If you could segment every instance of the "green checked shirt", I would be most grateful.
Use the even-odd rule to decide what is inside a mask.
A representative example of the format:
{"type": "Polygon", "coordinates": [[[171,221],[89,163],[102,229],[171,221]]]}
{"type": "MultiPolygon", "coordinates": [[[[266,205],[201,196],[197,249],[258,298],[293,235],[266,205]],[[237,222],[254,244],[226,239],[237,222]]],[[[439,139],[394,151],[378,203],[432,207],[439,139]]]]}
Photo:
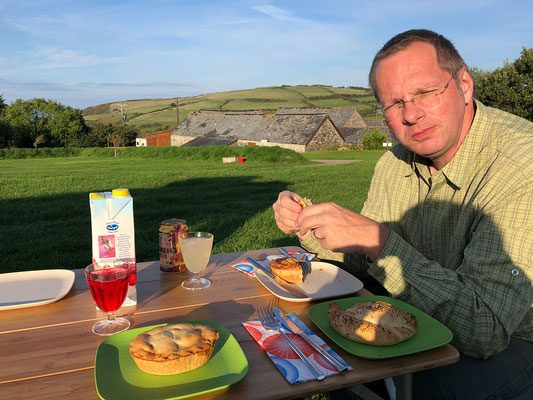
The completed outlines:
{"type": "Polygon", "coordinates": [[[486,358],[505,349],[511,336],[533,343],[533,123],[477,102],[476,114],[469,132],[454,157],[442,170],[430,175],[427,161],[399,144],[386,153],[378,162],[366,202],[361,213],[389,227],[392,231],[384,250],[375,263],[369,264],[363,255],[326,252],[313,238],[302,241],[303,246],[323,259],[342,261],[343,268],[357,276],[370,275],[380,282],[390,294],[424,311],[443,323],[453,332],[455,346],[464,353],[475,357],[486,358]]]}

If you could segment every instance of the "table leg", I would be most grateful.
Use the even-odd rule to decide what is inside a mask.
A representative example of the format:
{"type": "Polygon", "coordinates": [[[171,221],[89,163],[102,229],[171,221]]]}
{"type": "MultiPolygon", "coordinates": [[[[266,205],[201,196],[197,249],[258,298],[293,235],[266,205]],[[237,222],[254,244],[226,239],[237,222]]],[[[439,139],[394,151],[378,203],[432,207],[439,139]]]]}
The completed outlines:
{"type": "Polygon", "coordinates": [[[397,377],[396,378],[397,400],[412,400],[412,373],[408,373],[397,377]]]}

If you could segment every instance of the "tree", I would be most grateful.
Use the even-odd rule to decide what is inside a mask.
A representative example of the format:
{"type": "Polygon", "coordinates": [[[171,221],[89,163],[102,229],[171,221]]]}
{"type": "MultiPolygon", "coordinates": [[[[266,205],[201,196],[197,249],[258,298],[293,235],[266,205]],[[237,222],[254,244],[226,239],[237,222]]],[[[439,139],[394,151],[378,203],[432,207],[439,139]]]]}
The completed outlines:
{"type": "Polygon", "coordinates": [[[103,147],[110,146],[110,139],[113,132],[113,127],[111,124],[97,123],[91,128],[88,137],[88,147],[103,147]]]}
{"type": "Polygon", "coordinates": [[[527,119],[533,122],[533,48],[527,48],[523,47],[520,58],[516,59],[513,63],[505,62],[503,67],[490,71],[484,71],[477,68],[472,68],[470,72],[474,81],[475,93],[476,98],[486,105],[504,110],[527,119]]]}
{"type": "Polygon", "coordinates": [[[0,115],[3,109],[5,109],[5,107],[7,107],[3,98],[3,94],[0,94],[0,115]]]}
{"type": "Polygon", "coordinates": [[[11,127],[13,145],[17,147],[62,146],[73,147],[79,147],[83,146],[88,129],[83,118],[81,110],[71,108],[54,101],[37,98],[25,101],[18,99],[3,110],[0,120],[11,127]]]}
{"type": "Polygon", "coordinates": [[[113,130],[110,137],[111,146],[115,147],[128,146],[134,144],[137,134],[135,130],[131,128],[127,125],[117,125],[113,126],[113,130]]]}
{"type": "Polygon", "coordinates": [[[367,131],[362,139],[362,145],[365,150],[378,150],[383,148],[383,143],[387,142],[387,135],[379,130],[379,128],[376,128],[372,131],[367,131]]]}

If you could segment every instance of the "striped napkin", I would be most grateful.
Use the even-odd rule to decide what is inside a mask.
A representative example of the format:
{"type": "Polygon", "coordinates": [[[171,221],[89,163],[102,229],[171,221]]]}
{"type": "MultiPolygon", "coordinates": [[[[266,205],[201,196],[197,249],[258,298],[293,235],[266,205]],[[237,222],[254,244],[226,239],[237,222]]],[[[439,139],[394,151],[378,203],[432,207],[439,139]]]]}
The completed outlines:
{"type": "MultiPolygon", "coordinates": [[[[231,265],[235,269],[244,273],[250,276],[255,277],[255,272],[259,269],[247,260],[243,260],[231,265]]],[[[303,259],[306,261],[311,261],[316,258],[314,254],[307,253],[289,252],[288,254],[293,257],[297,259],[303,259]]],[[[284,257],[283,255],[270,255],[265,258],[257,259],[255,260],[270,271],[269,262],[274,259],[284,257]]]]}
{"type": "MultiPolygon", "coordinates": [[[[241,323],[259,345],[267,354],[289,383],[301,383],[316,379],[314,375],[289,345],[282,335],[276,331],[266,330],[257,319],[241,323]]],[[[282,328],[284,332],[296,345],[318,368],[325,376],[335,375],[339,373],[335,368],[303,339],[300,336],[282,328]]],[[[293,313],[286,316],[291,319],[294,323],[308,335],[314,339],[324,349],[344,365],[348,367],[348,371],[354,370],[317,335],[313,332],[297,317],[293,313]]]]}

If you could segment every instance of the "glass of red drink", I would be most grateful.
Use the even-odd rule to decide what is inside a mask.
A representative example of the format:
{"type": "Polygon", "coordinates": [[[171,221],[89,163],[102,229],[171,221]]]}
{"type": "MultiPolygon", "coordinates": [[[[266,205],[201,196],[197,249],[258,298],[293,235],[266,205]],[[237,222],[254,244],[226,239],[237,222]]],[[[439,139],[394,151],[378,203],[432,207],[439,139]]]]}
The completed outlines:
{"type": "Polygon", "coordinates": [[[105,336],[109,336],[115,333],[123,331],[129,328],[130,323],[126,318],[120,317],[115,317],[114,313],[121,307],[126,297],[131,270],[130,264],[126,262],[108,262],[106,265],[93,263],[85,268],[85,273],[92,297],[98,308],[107,313],[107,319],[96,323],[92,329],[95,334],[105,336]]]}

